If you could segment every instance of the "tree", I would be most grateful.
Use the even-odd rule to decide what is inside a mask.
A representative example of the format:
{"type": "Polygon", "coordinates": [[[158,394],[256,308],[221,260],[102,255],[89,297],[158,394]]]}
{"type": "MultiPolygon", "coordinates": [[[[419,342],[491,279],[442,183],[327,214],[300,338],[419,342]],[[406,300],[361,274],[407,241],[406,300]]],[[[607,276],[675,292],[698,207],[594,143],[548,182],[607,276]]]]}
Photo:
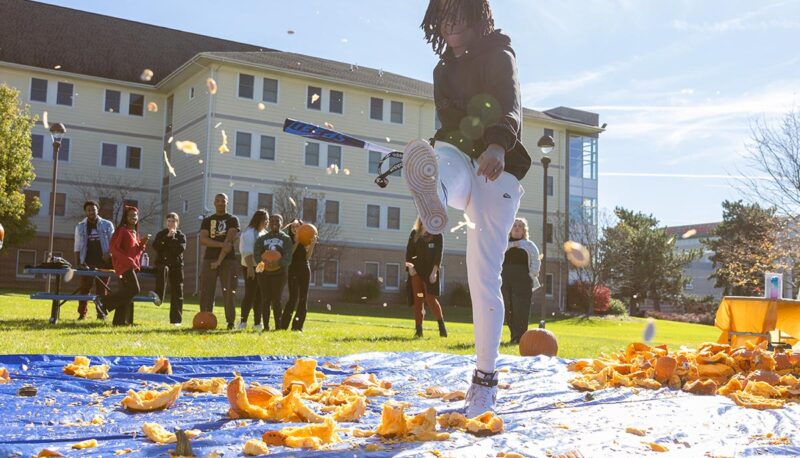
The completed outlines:
{"type": "Polygon", "coordinates": [[[38,199],[34,199],[26,204],[26,198],[23,190],[29,187],[35,178],[34,168],[32,164],[31,139],[31,130],[37,119],[30,116],[30,107],[26,104],[23,109],[19,108],[19,91],[4,84],[0,84],[0,197],[0,220],[6,231],[5,243],[10,246],[18,246],[34,236],[35,228],[30,222],[30,218],[36,214],[40,206],[38,199]]]}
{"type": "Polygon", "coordinates": [[[716,272],[708,278],[715,279],[715,286],[724,289],[724,294],[745,296],[757,294],[756,288],[761,288],[765,272],[775,269],[779,270],[785,267],[782,259],[784,255],[778,242],[779,232],[790,229],[776,216],[776,208],[764,208],[757,204],[745,204],[740,201],[723,201],[723,220],[714,230],[712,234],[718,238],[702,240],[703,244],[715,254],[710,257],[716,272]]]}
{"type": "Polygon", "coordinates": [[[111,220],[116,225],[121,217],[124,205],[132,205],[138,207],[140,224],[148,222],[150,218],[159,216],[161,210],[160,195],[152,193],[142,193],[138,190],[146,187],[143,180],[97,173],[93,176],[81,175],[70,176],[69,180],[77,192],[70,193],[71,197],[71,207],[74,211],[72,216],[75,220],[84,218],[83,203],[89,200],[97,201],[100,206],[99,210],[101,217],[111,220]]]}
{"type": "Polygon", "coordinates": [[[639,302],[647,298],[654,301],[656,309],[660,311],[660,304],[663,300],[672,299],[680,295],[689,280],[683,273],[684,267],[701,255],[697,250],[675,252],[674,238],[662,227],[658,227],[658,220],[651,215],[647,215],[618,207],[613,211],[618,220],[616,225],[604,228],[602,238],[599,244],[600,256],[603,260],[600,271],[600,277],[611,289],[615,296],[629,303],[631,314],[635,313],[639,302]]]}
{"type": "Polygon", "coordinates": [[[598,223],[604,227],[608,226],[609,218],[607,212],[601,213],[597,222],[592,211],[584,212],[571,215],[568,226],[568,241],[576,242],[585,247],[589,255],[588,263],[584,264],[571,262],[568,266],[571,279],[575,278],[575,283],[583,284],[587,290],[593,292],[587,295],[586,312],[587,317],[594,314],[595,306],[594,300],[604,287],[601,275],[601,269],[603,262],[601,255],[600,244],[601,240],[599,236],[601,228],[598,223]]]}
{"type": "Polygon", "coordinates": [[[310,192],[307,187],[301,187],[297,182],[297,176],[292,176],[284,180],[274,194],[273,205],[273,212],[281,215],[285,223],[298,219],[312,223],[318,228],[318,243],[314,249],[313,255],[309,261],[312,272],[317,272],[324,268],[326,262],[341,259],[341,249],[334,244],[339,233],[340,225],[326,221],[325,206],[319,204],[325,200],[325,193],[317,192],[310,192]],[[316,205],[305,206],[305,199],[315,199],[316,205]],[[315,215],[304,215],[304,207],[311,211],[316,208],[315,215]]]}
{"type": "Polygon", "coordinates": [[[741,173],[745,178],[743,187],[752,201],[763,202],[770,206],[775,207],[778,213],[793,220],[796,225],[800,214],[800,111],[794,109],[784,115],[779,124],[771,125],[764,120],[757,120],[751,127],[751,141],[747,146],[746,160],[748,165],[747,173],[741,173]]]}

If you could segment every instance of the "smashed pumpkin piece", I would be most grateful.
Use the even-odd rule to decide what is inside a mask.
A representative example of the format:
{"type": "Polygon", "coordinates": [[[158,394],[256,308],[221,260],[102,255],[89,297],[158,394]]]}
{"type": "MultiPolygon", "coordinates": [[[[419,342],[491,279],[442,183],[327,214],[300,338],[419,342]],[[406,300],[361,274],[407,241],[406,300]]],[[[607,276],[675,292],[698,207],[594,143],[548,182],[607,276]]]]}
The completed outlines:
{"type": "Polygon", "coordinates": [[[76,377],[90,379],[109,379],[108,372],[111,366],[103,365],[90,366],[90,361],[87,357],[81,356],[76,356],[73,362],[64,366],[63,371],[65,374],[76,377]]]}
{"type": "Polygon", "coordinates": [[[61,453],[55,450],[47,449],[42,449],[36,456],[37,458],[44,457],[62,457],[65,456],[61,453]]]}
{"type": "Polygon", "coordinates": [[[451,427],[462,430],[480,437],[494,435],[504,432],[504,424],[503,420],[492,412],[487,412],[469,420],[462,413],[450,413],[439,416],[438,420],[440,427],[451,427]]]}
{"type": "Polygon", "coordinates": [[[683,391],[693,394],[700,395],[712,395],[716,394],[718,386],[713,380],[706,379],[704,380],[696,380],[688,383],[683,386],[683,391]]]}
{"type": "MultiPolygon", "coordinates": [[[[295,422],[299,421],[319,423],[324,422],[324,417],[315,413],[303,403],[299,392],[306,390],[304,386],[298,384],[293,386],[292,390],[285,396],[272,396],[260,406],[250,402],[244,381],[238,373],[228,385],[227,392],[227,397],[231,408],[229,413],[232,418],[249,418],[273,421],[295,422]]],[[[257,391],[260,395],[267,396],[261,391],[257,391]]]]}
{"type": "Polygon", "coordinates": [[[408,439],[418,441],[441,441],[449,439],[449,433],[436,431],[437,420],[436,415],[436,411],[432,408],[428,408],[423,412],[407,420],[407,435],[408,439]]]}
{"type": "Polygon", "coordinates": [[[93,448],[98,446],[98,443],[96,439],[88,439],[90,440],[85,440],[72,445],[71,448],[74,449],[82,449],[93,448]]]}
{"type": "Polygon", "coordinates": [[[294,364],[285,371],[282,384],[282,389],[284,393],[288,393],[292,384],[299,384],[303,386],[306,393],[316,393],[321,387],[322,380],[326,378],[322,372],[316,371],[317,364],[316,360],[304,358],[296,359],[294,364]]]}
{"type": "Polygon", "coordinates": [[[169,375],[173,374],[171,364],[168,358],[164,357],[158,357],[155,362],[153,366],[142,366],[136,371],[139,373],[164,374],[169,375]]]}
{"type": "Polygon", "coordinates": [[[373,374],[359,373],[347,377],[342,383],[342,385],[351,386],[361,389],[367,389],[376,387],[386,389],[392,388],[392,383],[385,380],[380,380],[373,374]]]}
{"type": "Polygon", "coordinates": [[[643,442],[644,444],[649,446],[652,451],[659,452],[666,452],[670,450],[667,447],[657,443],[649,442],[643,442]]]}
{"type": "Polygon", "coordinates": [[[336,408],[333,414],[333,418],[338,422],[356,422],[363,416],[366,411],[366,401],[364,397],[353,397],[351,401],[336,408]]]}
{"type": "Polygon", "coordinates": [[[174,385],[168,390],[164,391],[146,390],[138,392],[131,390],[128,391],[126,396],[120,403],[129,410],[139,412],[143,412],[166,409],[172,406],[179,397],[183,386],[179,383],[174,385]]]}
{"type": "Polygon", "coordinates": [[[393,396],[396,392],[390,389],[377,386],[373,386],[366,389],[363,394],[368,397],[388,397],[393,396]]]}
{"type": "Polygon", "coordinates": [[[250,456],[261,456],[269,454],[269,450],[267,444],[263,441],[256,439],[250,439],[244,444],[243,449],[243,454],[250,456]]]}
{"type": "Polygon", "coordinates": [[[743,407],[761,410],[782,408],[785,402],[784,400],[766,398],[761,396],[753,395],[743,391],[738,391],[730,394],[729,396],[736,404],[743,407]]]}
{"type": "Polygon", "coordinates": [[[643,436],[642,437],[646,435],[645,431],[641,429],[633,427],[627,427],[624,432],[631,434],[639,436],[643,436]]]}
{"type": "Polygon", "coordinates": [[[225,390],[227,383],[224,378],[218,377],[207,379],[199,379],[193,378],[183,383],[182,386],[183,391],[190,392],[196,392],[220,394],[225,390]]]}
{"type": "Polygon", "coordinates": [[[451,391],[444,387],[440,386],[431,386],[433,387],[428,387],[424,393],[420,392],[419,395],[426,398],[431,399],[441,399],[447,402],[456,401],[465,399],[465,393],[459,390],[457,391],[451,391]]]}
{"type": "Polygon", "coordinates": [[[11,381],[10,376],[8,369],[4,367],[0,367],[0,384],[4,384],[9,382],[11,381]]]}
{"type": "Polygon", "coordinates": [[[410,417],[405,414],[405,410],[411,406],[410,403],[389,401],[383,404],[383,409],[380,423],[374,433],[386,439],[394,439],[406,441],[439,441],[449,439],[449,433],[436,432],[437,419],[435,409],[430,408],[417,415],[410,417]]]}
{"type": "Polygon", "coordinates": [[[408,430],[405,411],[411,404],[391,401],[383,404],[383,408],[380,423],[376,430],[376,434],[385,438],[402,438],[407,434],[408,430]]]}
{"type": "Polygon", "coordinates": [[[322,424],[312,424],[301,427],[287,427],[277,431],[267,431],[262,438],[265,443],[269,445],[284,446],[294,448],[300,448],[319,449],[323,446],[340,442],[341,440],[336,432],[336,422],[330,417],[326,417],[322,424]]]}
{"type": "Polygon", "coordinates": [[[282,393],[278,390],[268,385],[255,385],[251,384],[246,390],[248,401],[252,404],[263,407],[267,406],[273,399],[282,397],[282,393]]]}
{"type": "MultiPolygon", "coordinates": [[[[143,433],[154,443],[162,444],[177,443],[177,434],[169,432],[161,425],[157,423],[144,422],[142,428],[143,433]]],[[[192,439],[200,435],[202,431],[194,429],[192,430],[183,430],[187,438],[192,439]]]]}
{"type": "Polygon", "coordinates": [[[777,389],[771,385],[765,382],[757,381],[749,381],[745,387],[744,392],[755,396],[759,396],[767,398],[781,398],[781,392],[777,389]]]}

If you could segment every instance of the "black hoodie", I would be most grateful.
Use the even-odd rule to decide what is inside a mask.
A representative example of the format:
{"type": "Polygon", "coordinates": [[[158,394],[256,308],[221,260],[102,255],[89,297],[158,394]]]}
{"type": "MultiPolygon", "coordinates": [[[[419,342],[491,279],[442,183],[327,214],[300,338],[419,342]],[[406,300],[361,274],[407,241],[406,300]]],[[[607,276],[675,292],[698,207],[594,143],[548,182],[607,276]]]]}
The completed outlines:
{"type": "Polygon", "coordinates": [[[531,166],[531,158],[521,142],[522,118],[521,99],[514,50],[510,47],[510,37],[498,30],[478,39],[461,57],[455,57],[451,49],[447,49],[434,70],[434,98],[438,116],[442,126],[436,133],[434,138],[454,145],[473,159],[477,159],[486,149],[489,144],[498,144],[505,149],[505,171],[522,180],[531,166]]]}

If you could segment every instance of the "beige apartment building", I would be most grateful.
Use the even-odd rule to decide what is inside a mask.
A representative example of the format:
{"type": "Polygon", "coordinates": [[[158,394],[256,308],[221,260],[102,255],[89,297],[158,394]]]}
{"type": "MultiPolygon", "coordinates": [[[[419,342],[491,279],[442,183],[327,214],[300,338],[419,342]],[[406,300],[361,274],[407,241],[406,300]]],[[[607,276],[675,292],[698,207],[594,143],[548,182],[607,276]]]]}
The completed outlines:
{"type": "MultiPolygon", "coordinates": [[[[56,250],[71,260],[73,229],[82,216],[82,202],[90,197],[101,202],[101,214],[111,217],[124,200],[137,205],[145,216],[141,232],[156,233],[166,212],[177,212],[189,241],[185,257],[186,295],[197,292],[199,219],[213,211],[213,195],[222,192],[229,196],[229,210],[245,226],[257,208],[276,210],[276,194],[288,178],[294,178],[304,197],[295,205],[304,219],[337,228],[326,244],[338,247],[340,255],[319,266],[312,279],[311,299],[334,297],[355,271],[381,276],[385,300],[403,302],[405,244],[417,213],[402,177],[392,177],[384,190],[373,184],[380,153],[310,141],[281,132],[285,117],[334,126],[336,130],[400,151],[413,138],[431,138],[437,126],[431,84],[379,70],[299,54],[289,53],[24,0],[0,0],[0,82],[16,88],[32,113],[65,124],[68,132],[60,156],[56,210],[56,250]],[[178,141],[195,141],[201,154],[186,154],[175,147],[178,141]],[[152,80],[141,80],[144,69],[153,70],[152,80]],[[206,81],[214,79],[217,89],[213,95],[206,81]],[[176,171],[171,175],[164,156],[176,171]],[[219,152],[225,142],[230,152],[219,152]]],[[[566,218],[596,215],[598,115],[564,107],[543,112],[525,109],[523,141],[535,162],[522,184],[526,190],[519,213],[531,224],[531,239],[542,246],[544,176],[536,141],[546,133],[555,139],[547,191],[549,222],[556,228],[565,227],[566,218]]],[[[32,132],[32,148],[37,178],[27,193],[43,201],[36,219],[37,238],[27,246],[0,252],[0,286],[36,287],[43,281],[25,275],[22,268],[45,257],[51,200],[52,155],[48,131],[39,121],[32,132]]],[[[547,301],[549,309],[561,308],[569,272],[561,249],[552,243],[548,245],[547,301]]],[[[467,282],[464,259],[466,228],[445,235],[444,285],[467,282]]],[[[465,217],[450,211],[452,228],[465,217]]],[[[534,299],[540,305],[545,291],[534,299]]]]}

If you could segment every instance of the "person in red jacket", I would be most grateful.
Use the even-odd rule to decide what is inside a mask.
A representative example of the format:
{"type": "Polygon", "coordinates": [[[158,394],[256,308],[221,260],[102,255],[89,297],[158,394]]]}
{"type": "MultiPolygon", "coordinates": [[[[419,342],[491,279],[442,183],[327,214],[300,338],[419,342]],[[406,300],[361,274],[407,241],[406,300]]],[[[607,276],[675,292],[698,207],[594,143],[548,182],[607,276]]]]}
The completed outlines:
{"type": "MultiPolygon", "coordinates": [[[[133,304],[132,299],[141,292],[137,273],[140,269],[140,259],[145,250],[149,237],[139,238],[138,231],[138,208],[125,205],[120,223],[112,236],[109,249],[115,274],[118,275],[120,287],[117,291],[105,296],[97,296],[96,301],[99,309],[106,313],[115,309],[113,325],[133,324],[133,304]]],[[[161,301],[156,293],[150,292],[157,306],[161,301]]]]}

